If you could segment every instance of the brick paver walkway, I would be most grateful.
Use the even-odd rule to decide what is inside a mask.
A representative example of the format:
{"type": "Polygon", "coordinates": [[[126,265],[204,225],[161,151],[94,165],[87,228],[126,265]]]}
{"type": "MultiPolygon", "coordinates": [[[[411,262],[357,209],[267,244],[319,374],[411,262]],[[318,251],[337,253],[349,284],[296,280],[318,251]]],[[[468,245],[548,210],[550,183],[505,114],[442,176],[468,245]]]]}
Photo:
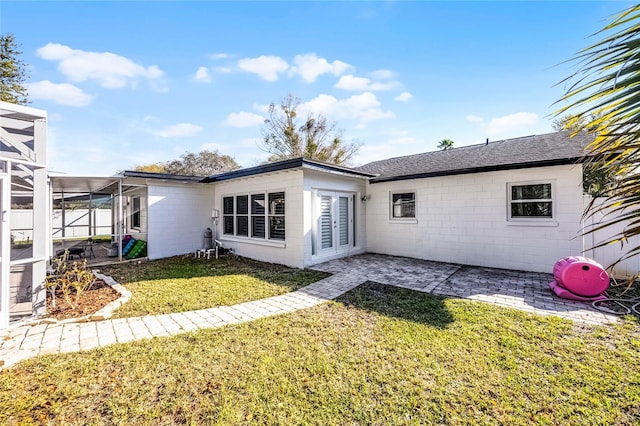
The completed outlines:
{"type": "Polygon", "coordinates": [[[331,272],[350,270],[352,274],[360,275],[369,281],[398,286],[429,293],[481,301],[543,315],[554,315],[579,322],[597,325],[612,323],[618,321],[618,316],[605,314],[592,308],[590,303],[580,302],[561,299],[552,294],[548,286],[553,279],[552,274],[508,270],[452,264],[384,255],[366,254],[336,260],[317,265],[315,269],[331,272]]]}
{"type": "Polygon", "coordinates": [[[78,323],[25,325],[10,328],[0,332],[0,369],[38,355],[81,351],[117,343],[123,343],[140,339],[174,335],[200,329],[215,328],[295,311],[317,305],[333,299],[367,281],[371,281],[431,293],[477,300],[514,308],[543,315],[556,315],[576,321],[594,324],[606,324],[617,320],[616,316],[606,315],[592,309],[589,304],[564,300],[551,295],[547,285],[552,278],[551,274],[531,273],[466,266],[383,255],[366,254],[332,261],[317,265],[315,269],[335,273],[331,276],[291,293],[235,305],[171,314],[78,323]]]}

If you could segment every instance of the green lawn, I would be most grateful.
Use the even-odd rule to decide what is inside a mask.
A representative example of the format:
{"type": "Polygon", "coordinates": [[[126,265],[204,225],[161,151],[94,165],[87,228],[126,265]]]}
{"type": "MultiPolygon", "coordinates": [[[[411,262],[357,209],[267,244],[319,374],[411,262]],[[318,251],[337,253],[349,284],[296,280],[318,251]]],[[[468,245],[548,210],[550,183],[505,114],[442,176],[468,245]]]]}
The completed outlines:
{"type": "Polygon", "coordinates": [[[132,299],[113,314],[115,318],[139,316],[150,314],[160,314],[209,308],[224,305],[230,305],[264,298],[289,292],[317,281],[330,275],[323,272],[295,269],[233,256],[226,256],[216,260],[197,259],[190,256],[179,256],[161,260],[137,263],[132,262],[103,267],[101,272],[112,277],[132,292],[132,299]]]}
{"type": "Polygon", "coordinates": [[[590,328],[554,317],[543,317],[471,301],[448,299],[398,288],[368,283],[342,296],[340,300],[290,314],[223,328],[112,346],[83,353],[39,357],[0,373],[0,424],[44,423],[59,424],[397,424],[574,424],[638,424],[640,420],[640,333],[635,322],[613,327],[590,328]]]}

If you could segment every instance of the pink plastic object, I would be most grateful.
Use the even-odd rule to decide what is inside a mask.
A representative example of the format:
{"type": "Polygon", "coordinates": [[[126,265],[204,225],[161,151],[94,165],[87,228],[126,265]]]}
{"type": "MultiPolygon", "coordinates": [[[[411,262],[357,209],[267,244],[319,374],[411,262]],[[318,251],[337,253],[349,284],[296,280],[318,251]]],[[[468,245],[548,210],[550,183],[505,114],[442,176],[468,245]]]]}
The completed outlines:
{"type": "Polygon", "coordinates": [[[573,293],[562,287],[554,280],[549,284],[550,289],[559,297],[566,299],[581,301],[595,301],[600,300],[607,299],[605,295],[600,295],[589,297],[584,297],[573,293]]]}
{"type": "Polygon", "coordinates": [[[561,259],[554,265],[553,272],[554,277],[557,284],[574,294],[579,296],[588,297],[596,296],[604,292],[609,286],[610,280],[608,274],[601,265],[594,260],[578,256],[572,256],[561,259]]]}

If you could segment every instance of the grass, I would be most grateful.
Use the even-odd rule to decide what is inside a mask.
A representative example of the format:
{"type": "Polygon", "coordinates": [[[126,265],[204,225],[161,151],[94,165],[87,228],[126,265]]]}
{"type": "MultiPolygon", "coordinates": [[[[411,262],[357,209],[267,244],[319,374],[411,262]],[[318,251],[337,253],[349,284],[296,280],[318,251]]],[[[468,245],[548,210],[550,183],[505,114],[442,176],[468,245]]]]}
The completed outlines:
{"type": "Polygon", "coordinates": [[[233,256],[226,256],[216,260],[197,259],[190,256],[179,256],[155,261],[120,264],[102,268],[102,273],[110,275],[132,292],[132,297],[130,301],[114,312],[114,317],[118,318],[187,311],[225,305],[231,305],[281,294],[292,291],[324,278],[330,274],[317,271],[295,269],[273,264],[269,264],[233,256]]]}
{"type": "Polygon", "coordinates": [[[39,357],[0,373],[0,424],[324,424],[564,424],[637,424],[640,420],[640,335],[636,324],[626,323],[618,327],[585,328],[556,317],[543,317],[471,301],[445,298],[377,284],[368,283],[342,296],[339,300],[302,311],[225,328],[117,345],[81,353],[39,357]]]}

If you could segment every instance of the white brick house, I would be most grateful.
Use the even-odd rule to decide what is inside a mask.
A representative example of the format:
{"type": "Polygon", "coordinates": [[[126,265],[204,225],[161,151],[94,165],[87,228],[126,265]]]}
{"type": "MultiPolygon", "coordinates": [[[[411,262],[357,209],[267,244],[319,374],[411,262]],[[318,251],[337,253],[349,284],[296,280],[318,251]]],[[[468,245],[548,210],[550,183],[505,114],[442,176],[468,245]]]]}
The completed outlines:
{"type": "MultiPolygon", "coordinates": [[[[210,227],[219,241],[239,255],[295,267],[307,267],[330,259],[366,252],[371,252],[474,265],[532,271],[549,272],[556,260],[566,256],[583,254],[584,247],[581,236],[584,205],[581,160],[584,147],[591,139],[587,134],[571,138],[566,133],[551,133],[378,161],[356,168],[349,168],[298,158],[224,173],[204,178],[126,171],[96,186],[113,191],[114,203],[114,241],[124,234],[147,241],[147,257],[154,259],[192,252],[202,247],[203,230],[210,227]]],[[[52,177],[53,187],[85,184],[66,177],[52,177]]]]}
{"type": "Polygon", "coordinates": [[[365,252],[371,252],[490,267],[545,272],[550,271],[555,261],[566,256],[583,254],[582,215],[584,209],[581,158],[590,136],[582,135],[572,138],[563,133],[550,133],[379,161],[356,168],[348,168],[302,159],[288,160],[216,175],[188,185],[155,178],[153,174],[125,172],[129,179],[147,177],[149,258],[156,258],[190,252],[200,247],[202,230],[212,227],[218,240],[241,256],[297,267],[305,267],[334,258],[365,252]]]}

